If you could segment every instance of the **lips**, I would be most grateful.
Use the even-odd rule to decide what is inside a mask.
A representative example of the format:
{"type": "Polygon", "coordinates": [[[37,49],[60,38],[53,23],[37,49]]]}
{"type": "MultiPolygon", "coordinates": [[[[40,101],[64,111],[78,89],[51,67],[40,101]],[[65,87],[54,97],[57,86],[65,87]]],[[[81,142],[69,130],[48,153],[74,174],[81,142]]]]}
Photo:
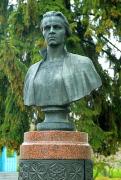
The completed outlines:
{"type": "Polygon", "coordinates": [[[49,36],[48,39],[55,39],[57,37],[53,36],[49,36]]]}

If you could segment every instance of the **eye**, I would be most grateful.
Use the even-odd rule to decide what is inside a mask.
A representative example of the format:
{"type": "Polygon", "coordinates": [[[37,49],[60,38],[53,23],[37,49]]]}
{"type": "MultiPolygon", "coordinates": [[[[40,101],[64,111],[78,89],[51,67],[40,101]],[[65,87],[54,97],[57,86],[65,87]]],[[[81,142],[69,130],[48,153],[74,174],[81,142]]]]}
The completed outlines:
{"type": "Polygon", "coordinates": [[[44,26],[43,29],[45,30],[49,30],[50,28],[50,26],[48,25],[46,26],[44,26]]]}
{"type": "Polygon", "coordinates": [[[63,28],[59,25],[54,25],[54,29],[60,29],[63,28]]]}

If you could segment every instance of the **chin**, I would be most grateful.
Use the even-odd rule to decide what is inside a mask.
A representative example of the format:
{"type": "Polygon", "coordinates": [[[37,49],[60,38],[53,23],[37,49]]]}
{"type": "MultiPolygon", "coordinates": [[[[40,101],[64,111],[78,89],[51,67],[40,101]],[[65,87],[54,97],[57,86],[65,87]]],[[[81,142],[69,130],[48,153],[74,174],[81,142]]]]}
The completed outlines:
{"type": "Polygon", "coordinates": [[[53,47],[59,46],[59,44],[52,42],[54,43],[48,43],[48,46],[53,47]]]}

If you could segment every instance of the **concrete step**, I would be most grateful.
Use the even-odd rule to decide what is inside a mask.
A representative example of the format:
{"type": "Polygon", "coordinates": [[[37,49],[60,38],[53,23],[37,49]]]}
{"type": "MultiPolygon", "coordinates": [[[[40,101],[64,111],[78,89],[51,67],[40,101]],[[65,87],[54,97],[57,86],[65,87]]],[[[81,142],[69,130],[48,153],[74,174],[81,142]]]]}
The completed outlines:
{"type": "Polygon", "coordinates": [[[18,173],[16,172],[0,172],[0,180],[18,180],[18,173]]]}

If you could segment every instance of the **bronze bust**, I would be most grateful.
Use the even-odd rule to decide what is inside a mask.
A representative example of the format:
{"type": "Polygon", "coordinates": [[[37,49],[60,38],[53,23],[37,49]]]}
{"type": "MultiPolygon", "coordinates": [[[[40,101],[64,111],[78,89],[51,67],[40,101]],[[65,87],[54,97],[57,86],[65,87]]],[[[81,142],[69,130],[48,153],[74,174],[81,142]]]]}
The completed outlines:
{"type": "Polygon", "coordinates": [[[65,16],[60,12],[51,11],[44,14],[41,25],[42,32],[45,40],[47,44],[47,48],[42,52],[43,56],[43,60],[34,64],[30,67],[28,71],[25,79],[24,92],[24,101],[25,105],[29,106],[33,105],[42,107],[43,111],[45,111],[45,119],[44,123],[47,122],[46,127],[42,127],[41,122],[38,129],[44,130],[45,129],[73,130],[73,126],[64,125],[69,123],[68,120],[68,108],[71,103],[80,99],[85,96],[90,94],[92,90],[93,90],[101,86],[101,80],[92,62],[88,57],[82,56],[75,54],[69,53],[66,49],[66,38],[71,35],[68,22],[65,16]],[[56,123],[62,123],[60,125],[56,123]]]}

